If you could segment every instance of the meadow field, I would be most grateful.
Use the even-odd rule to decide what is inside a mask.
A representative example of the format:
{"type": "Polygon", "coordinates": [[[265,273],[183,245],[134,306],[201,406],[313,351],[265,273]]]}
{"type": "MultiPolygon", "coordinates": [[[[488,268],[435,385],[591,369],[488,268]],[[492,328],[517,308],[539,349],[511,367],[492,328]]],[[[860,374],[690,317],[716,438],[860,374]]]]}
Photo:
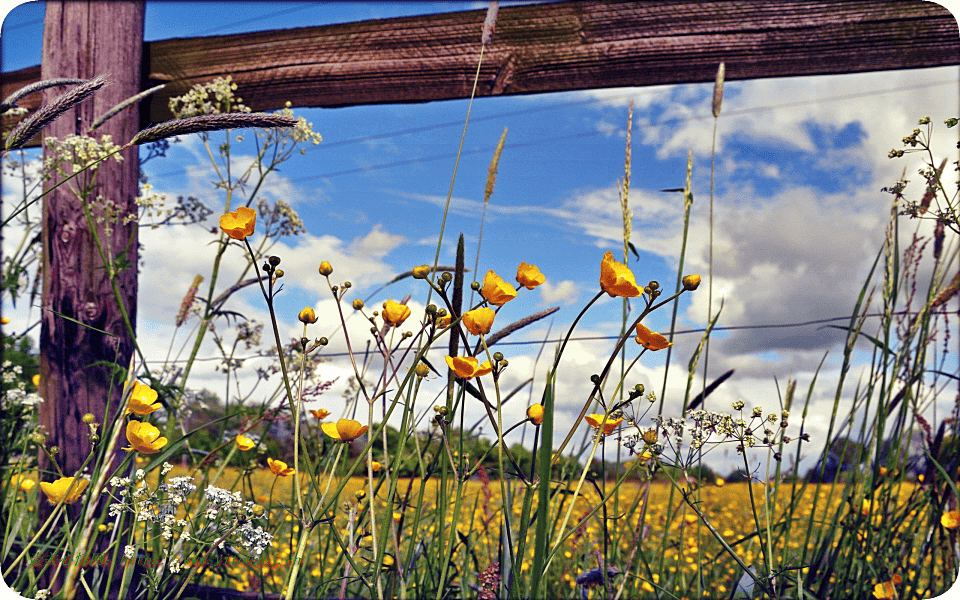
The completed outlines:
{"type": "MultiPolygon", "coordinates": [[[[38,130],[107,85],[100,77],[86,81],[11,129],[4,145],[5,174],[21,184],[20,202],[4,221],[17,253],[4,259],[3,289],[12,299],[32,297],[48,274],[38,273],[43,235],[58,220],[26,210],[63,185],[102,263],[95,268],[119,314],[113,334],[84,319],[47,310],[42,318],[113,344],[114,359],[85,357],[74,371],[103,393],[84,405],[69,396],[46,402],[59,389],[49,348],[33,349],[34,323],[6,323],[18,332],[3,335],[0,471],[2,578],[17,593],[39,599],[107,598],[121,600],[423,598],[454,600],[773,598],[785,600],[924,599],[952,588],[960,565],[960,407],[956,304],[960,298],[960,204],[948,160],[935,154],[935,124],[921,116],[890,159],[914,153],[922,165],[919,184],[901,179],[882,191],[890,213],[845,317],[814,322],[838,337],[828,370],[819,355],[801,379],[774,380],[773,394],[740,394],[734,367],[722,372],[717,337],[725,295],[734,296],[749,287],[779,292],[784,281],[760,267],[748,287],[713,290],[713,149],[709,190],[710,242],[691,240],[694,153],[688,154],[685,185],[667,190],[678,225],[665,277],[644,274],[631,201],[633,103],[626,109],[622,176],[603,211],[616,215],[615,241],[585,250],[576,278],[585,282],[560,319],[558,306],[535,310],[531,295],[576,285],[515,255],[508,239],[481,253],[487,214],[508,132],[504,129],[487,169],[476,236],[445,233],[454,184],[436,214],[441,223],[437,238],[406,242],[427,252],[394,274],[380,263],[358,281],[348,256],[325,234],[300,247],[289,240],[307,231],[292,203],[263,192],[291,158],[321,143],[321,135],[289,106],[270,115],[250,111],[229,76],[198,85],[169,102],[175,119],[140,131],[130,141],[83,135],[44,139],[45,156],[32,158],[22,149],[38,130]],[[180,198],[175,208],[146,181],[128,212],[104,196],[98,170],[126,149],[143,146],[144,159],[164,158],[171,138],[191,147],[212,180],[210,196],[180,198]],[[148,338],[161,328],[136,327],[124,303],[120,276],[139,264],[110,241],[117,228],[169,229],[162,245],[173,265],[139,273],[145,286],[176,277],[184,292],[178,308],[169,306],[170,341],[148,338]],[[691,329],[681,345],[679,305],[707,308],[703,327],[691,329]],[[291,308],[286,293],[306,280],[316,300],[291,308]],[[685,265],[696,243],[710,270],[690,273],[685,265]],[[130,357],[120,361],[119,338],[130,341],[130,357]],[[709,465],[718,455],[728,457],[722,474],[709,465]],[[202,259],[203,273],[181,268],[202,259]]],[[[720,63],[712,97],[714,143],[723,100],[724,68],[720,63]]],[[[829,294],[814,272],[798,275],[812,302],[829,294]]],[[[798,323],[740,325],[790,336],[798,323]]],[[[482,38],[487,45],[497,13],[493,6],[482,38]]],[[[140,317],[152,307],[157,298],[143,295],[140,317]]],[[[362,239],[355,246],[382,260],[362,239]]],[[[373,240],[391,237],[376,225],[373,240]]]]}

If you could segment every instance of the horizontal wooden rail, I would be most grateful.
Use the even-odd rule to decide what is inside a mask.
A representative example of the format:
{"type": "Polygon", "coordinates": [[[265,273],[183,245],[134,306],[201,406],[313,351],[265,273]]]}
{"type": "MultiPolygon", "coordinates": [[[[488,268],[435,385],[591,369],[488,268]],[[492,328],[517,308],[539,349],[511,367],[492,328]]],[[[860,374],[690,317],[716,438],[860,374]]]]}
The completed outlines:
{"type": "MultiPolygon", "coordinates": [[[[960,65],[960,31],[951,13],[933,2],[919,1],[848,0],[773,2],[751,0],[679,1],[669,2],[572,1],[501,8],[493,41],[485,51],[477,94],[482,97],[625,86],[642,86],[713,81],[719,61],[726,62],[726,80],[816,75],[960,65]]],[[[278,109],[287,101],[298,107],[331,107],[366,104],[422,102],[469,97],[479,55],[484,10],[218,36],[166,40],[144,43],[145,87],[170,81],[168,88],[151,99],[145,125],[170,119],[167,100],[196,84],[231,74],[245,103],[256,110],[278,109]]],[[[2,98],[39,77],[38,66],[2,75],[2,98]]],[[[35,108],[38,97],[26,98],[21,106],[35,108]]]]}

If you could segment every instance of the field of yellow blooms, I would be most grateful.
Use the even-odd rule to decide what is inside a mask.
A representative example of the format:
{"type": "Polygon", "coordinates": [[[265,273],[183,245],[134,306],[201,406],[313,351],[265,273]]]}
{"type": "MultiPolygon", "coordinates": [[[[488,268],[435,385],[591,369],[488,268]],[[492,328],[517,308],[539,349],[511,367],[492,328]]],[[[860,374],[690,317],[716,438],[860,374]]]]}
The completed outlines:
{"type": "MultiPolygon", "coordinates": [[[[581,589],[575,579],[596,566],[596,551],[606,543],[613,563],[631,565],[639,552],[640,572],[625,572],[624,598],[643,595],[685,598],[697,597],[697,577],[702,585],[701,597],[728,597],[743,573],[740,567],[725,554],[720,544],[670,484],[628,481],[607,501],[607,534],[605,539],[600,513],[583,521],[567,541],[560,561],[551,568],[557,593],[578,599],[584,591],[593,598],[596,590],[581,589]]],[[[206,574],[204,584],[270,592],[281,589],[288,566],[296,552],[300,525],[289,509],[294,505],[293,478],[279,478],[264,468],[247,476],[244,491],[269,508],[271,527],[277,538],[257,563],[230,561],[206,574]]],[[[754,498],[776,508],[769,512],[761,505],[755,518],[746,483],[725,484],[721,479],[693,490],[704,519],[751,567],[763,564],[762,537],[754,534],[768,522],[781,522],[790,507],[791,483],[782,483],[777,487],[753,483],[754,498]]],[[[311,587],[317,589],[349,573],[350,567],[334,540],[338,537],[345,545],[356,544],[358,564],[362,567],[371,542],[368,532],[350,530],[348,506],[364,508],[367,479],[356,477],[346,483],[340,495],[342,510],[315,529],[311,547],[305,554],[311,587]]],[[[393,539],[388,541],[387,569],[396,569],[396,547],[407,568],[425,557],[415,555],[417,543],[437,536],[439,526],[453,524],[453,509],[439,505],[437,482],[432,479],[423,490],[418,479],[397,481],[397,496],[409,498],[410,504],[423,503],[419,523],[413,523],[414,509],[403,511],[380,500],[380,493],[373,504],[379,513],[390,516],[393,539]]],[[[500,537],[501,488],[498,482],[470,481],[455,529],[463,542],[456,556],[472,579],[497,560],[500,537]]],[[[844,503],[844,484],[798,484],[792,514],[795,535],[781,536],[788,542],[774,551],[794,556],[813,541],[804,537],[810,517],[817,521],[849,508],[844,503]]],[[[592,489],[578,498],[573,515],[580,519],[598,504],[599,493],[592,489]]],[[[899,491],[901,501],[906,501],[918,486],[905,482],[899,491]]],[[[521,516],[520,496],[513,496],[514,518],[521,516]]],[[[227,469],[224,480],[242,476],[227,469]]],[[[871,509],[868,502],[860,510],[867,514],[871,509]]],[[[609,482],[606,493],[614,488],[609,482]]]]}

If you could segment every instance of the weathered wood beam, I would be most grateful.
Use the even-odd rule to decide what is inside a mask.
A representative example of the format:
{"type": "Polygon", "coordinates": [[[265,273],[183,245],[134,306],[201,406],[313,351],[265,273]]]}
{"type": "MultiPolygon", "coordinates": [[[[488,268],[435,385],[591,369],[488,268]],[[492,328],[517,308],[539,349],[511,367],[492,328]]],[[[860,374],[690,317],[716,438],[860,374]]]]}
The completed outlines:
{"type": "MultiPolygon", "coordinates": [[[[91,450],[89,426],[82,421],[84,413],[92,413],[98,423],[110,423],[117,415],[121,387],[111,380],[112,371],[98,362],[128,368],[134,347],[79,199],[69,190],[90,185],[93,216],[108,210],[96,199],[98,195],[112,202],[122,216],[137,213],[139,163],[137,147],[122,152],[122,163],[111,159],[100,165],[95,182],[83,176],[43,197],[42,270],[43,284],[40,341],[40,395],[46,400],[40,404],[40,422],[47,430],[47,444],[61,448],[57,460],[65,475],[74,476],[91,450]],[[109,400],[114,414],[105,414],[109,400]]],[[[118,2],[107,0],[47,0],[44,27],[42,76],[46,79],[66,77],[87,79],[108,73],[112,82],[47,126],[39,137],[57,137],[85,134],[96,119],[140,90],[140,52],[143,46],[144,0],[118,2]]],[[[106,224],[94,223],[103,244],[117,261],[127,261],[116,279],[130,323],[136,324],[138,247],[136,223],[115,223],[109,233],[106,224]]],[[[93,136],[109,135],[119,144],[131,139],[138,130],[139,120],[135,107],[107,121],[93,136]]],[[[42,93],[47,103],[64,90],[50,89],[42,93]]],[[[51,468],[41,453],[40,469],[51,468]]],[[[80,509],[71,505],[68,510],[74,513],[80,509]]],[[[46,186],[55,184],[56,175],[46,186]]],[[[109,461],[102,468],[110,470],[109,461]]]]}
{"type": "MultiPolygon", "coordinates": [[[[501,8],[492,44],[486,50],[480,76],[479,96],[526,94],[607,87],[656,85],[713,81],[719,61],[726,62],[726,80],[816,75],[960,65],[960,32],[950,12],[934,3],[922,1],[847,0],[770,2],[752,0],[648,2],[603,1],[564,2],[501,8]]],[[[167,99],[194,84],[231,74],[246,104],[257,110],[278,109],[287,100],[300,107],[329,107],[366,104],[422,102],[468,97],[475,72],[485,11],[472,11],[230,35],[156,41],[144,45],[145,70],[153,81],[172,81],[172,85],[151,100],[150,122],[170,119],[167,99]]],[[[3,76],[3,96],[27,79],[25,70],[3,76]]]]}

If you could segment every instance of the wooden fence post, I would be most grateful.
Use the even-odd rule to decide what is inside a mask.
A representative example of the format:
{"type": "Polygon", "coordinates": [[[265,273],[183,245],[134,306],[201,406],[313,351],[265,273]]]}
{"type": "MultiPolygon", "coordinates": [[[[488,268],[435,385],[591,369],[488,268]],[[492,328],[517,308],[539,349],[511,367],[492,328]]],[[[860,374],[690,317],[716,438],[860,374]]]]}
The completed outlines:
{"type": "MultiPolygon", "coordinates": [[[[110,370],[91,364],[102,361],[128,367],[133,347],[78,199],[64,185],[43,199],[42,267],[43,287],[40,344],[40,420],[47,432],[47,444],[59,446],[58,463],[67,477],[75,474],[90,451],[89,427],[81,421],[84,413],[92,413],[98,423],[107,423],[113,416],[105,414],[110,386],[110,370]],[[110,337],[81,326],[55,313],[114,334],[110,337]]],[[[53,0],[46,2],[41,78],[106,76],[110,83],[47,127],[42,135],[63,138],[69,134],[85,135],[94,121],[115,105],[140,91],[144,0],[126,2],[53,0]]],[[[137,147],[124,151],[120,164],[111,159],[101,165],[97,179],[98,195],[117,204],[123,214],[136,214],[139,168],[137,147]]],[[[123,303],[132,323],[136,320],[138,241],[136,222],[114,225],[110,239],[114,254],[121,254],[128,267],[118,276],[123,303]]],[[[98,137],[111,134],[114,143],[124,144],[139,130],[139,108],[133,107],[113,118],[90,135],[98,137]]],[[[45,91],[43,102],[48,103],[63,89],[45,91]]],[[[115,384],[112,407],[116,407],[120,394],[115,384]]],[[[107,240],[103,224],[98,225],[99,236],[107,240]]],[[[42,455],[40,468],[51,468],[42,455]]]]}

